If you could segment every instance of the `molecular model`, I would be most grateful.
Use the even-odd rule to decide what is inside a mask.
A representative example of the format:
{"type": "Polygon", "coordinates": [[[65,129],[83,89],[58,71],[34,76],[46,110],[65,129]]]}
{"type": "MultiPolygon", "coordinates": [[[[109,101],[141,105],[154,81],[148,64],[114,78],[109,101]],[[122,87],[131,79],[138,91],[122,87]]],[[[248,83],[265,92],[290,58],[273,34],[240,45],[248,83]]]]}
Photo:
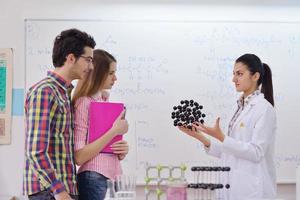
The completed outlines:
{"type": "Polygon", "coordinates": [[[190,129],[192,129],[192,123],[197,122],[204,123],[205,113],[202,112],[203,106],[193,100],[181,100],[180,103],[180,105],[176,106],[173,107],[173,112],[171,113],[171,117],[174,121],[174,126],[185,126],[190,129]]]}
{"type": "Polygon", "coordinates": [[[154,200],[153,197],[154,195],[157,200],[165,199],[166,187],[166,186],[169,182],[176,181],[180,181],[185,180],[185,172],[187,168],[185,165],[177,166],[168,166],[158,165],[154,166],[148,165],[146,167],[145,188],[145,192],[146,200],[154,200]]]}
{"type": "MultiPolygon", "coordinates": [[[[195,166],[191,168],[191,172],[194,176],[194,181],[187,184],[183,187],[190,189],[189,198],[187,199],[194,200],[219,200],[228,199],[229,191],[230,187],[229,180],[230,167],[214,166],[195,166]]],[[[170,184],[178,181],[182,183],[187,183],[186,181],[185,172],[187,168],[185,165],[177,166],[166,166],[160,165],[152,166],[148,164],[146,166],[145,188],[145,192],[146,200],[155,200],[153,199],[161,200],[170,199],[174,200],[174,198],[170,197],[168,191],[170,188],[170,184]]],[[[186,200],[186,198],[175,198],[182,200],[186,200]]]]}

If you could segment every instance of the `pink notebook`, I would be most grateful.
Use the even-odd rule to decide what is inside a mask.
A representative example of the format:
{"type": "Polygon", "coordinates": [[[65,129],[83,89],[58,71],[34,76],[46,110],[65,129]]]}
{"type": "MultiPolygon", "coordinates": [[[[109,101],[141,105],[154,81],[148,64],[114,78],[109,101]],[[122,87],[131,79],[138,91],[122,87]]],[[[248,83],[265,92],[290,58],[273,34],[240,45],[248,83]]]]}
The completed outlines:
{"type": "MultiPolygon", "coordinates": [[[[124,108],[124,104],[120,103],[100,102],[92,102],[90,105],[89,115],[90,119],[89,130],[89,143],[93,142],[104,134],[110,129],[117,118],[123,110],[124,108]]],[[[110,147],[113,143],[117,141],[122,140],[122,135],[118,135],[112,139],[103,149],[101,152],[104,153],[112,153],[112,151],[110,147]]]]}

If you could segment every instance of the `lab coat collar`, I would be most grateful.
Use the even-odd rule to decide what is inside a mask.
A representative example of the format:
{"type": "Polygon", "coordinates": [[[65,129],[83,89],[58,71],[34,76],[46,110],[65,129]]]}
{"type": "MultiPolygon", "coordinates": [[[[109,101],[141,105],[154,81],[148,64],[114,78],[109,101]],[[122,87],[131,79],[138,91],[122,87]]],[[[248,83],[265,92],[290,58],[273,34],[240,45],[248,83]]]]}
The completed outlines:
{"type": "Polygon", "coordinates": [[[261,94],[261,91],[259,90],[255,90],[252,94],[248,95],[245,99],[242,94],[241,96],[237,101],[238,107],[240,108],[241,106],[243,110],[244,108],[245,107],[256,97],[261,94]]]}
{"type": "Polygon", "coordinates": [[[250,105],[252,106],[256,104],[263,99],[264,99],[264,95],[265,94],[261,93],[260,94],[256,96],[252,99],[253,100],[249,102],[249,106],[250,105]]]}
{"type": "Polygon", "coordinates": [[[232,131],[233,130],[235,129],[237,125],[241,123],[241,121],[246,114],[252,109],[255,104],[256,104],[264,98],[264,96],[262,93],[254,97],[253,98],[245,107],[236,121],[233,125],[232,131]]]}

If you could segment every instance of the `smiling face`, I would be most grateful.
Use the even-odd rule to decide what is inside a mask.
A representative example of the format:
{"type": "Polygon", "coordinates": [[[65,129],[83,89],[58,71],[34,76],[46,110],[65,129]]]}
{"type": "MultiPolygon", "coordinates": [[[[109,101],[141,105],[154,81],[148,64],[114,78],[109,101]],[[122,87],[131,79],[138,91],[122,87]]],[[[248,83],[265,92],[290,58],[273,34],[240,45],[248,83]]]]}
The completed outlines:
{"type": "Polygon", "coordinates": [[[109,70],[106,78],[103,83],[101,88],[100,89],[100,90],[105,89],[110,89],[112,88],[114,84],[117,79],[116,74],[116,62],[111,62],[109,66],[109,70]]]}
{"type": "Polygon", "coordinates": [[[232,81],[235,83],[236,90],[239,92],[243,92],[245,97],[254,92],[257,88],[257,82],[259,78],[260,75],[257,72],[253,74],[249,71],[247,65],[241,62],[238,62],[234,64],[233,77],[232,81]]]}

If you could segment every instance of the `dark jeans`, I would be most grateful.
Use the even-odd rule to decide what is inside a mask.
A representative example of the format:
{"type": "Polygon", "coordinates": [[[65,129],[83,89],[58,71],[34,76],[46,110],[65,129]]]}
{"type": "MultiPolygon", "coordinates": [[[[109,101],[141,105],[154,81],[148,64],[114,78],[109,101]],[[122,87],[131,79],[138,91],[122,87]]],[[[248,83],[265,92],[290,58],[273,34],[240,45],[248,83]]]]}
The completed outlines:
{"type": "Polygon", "coordinates": [[[77,175],[78,186],[79,196],[79,200],[104,200],[107,188],[107,182],[106,182],[108,178],[96,172],[90,171],[84,171],[86,172],[82,172],[77,175]]]}
{"type": "MultiPolygon", "coordinates": [[[[45,190],[32,195],[29,195],[28,198],[30,200],[55,200],[53,193],[48,189],[49,190],[45,190]]],[[[78,197],[75,195],[71,195],[70,193],[70,195],[74,200],[78,200],[78,197]]]]}

